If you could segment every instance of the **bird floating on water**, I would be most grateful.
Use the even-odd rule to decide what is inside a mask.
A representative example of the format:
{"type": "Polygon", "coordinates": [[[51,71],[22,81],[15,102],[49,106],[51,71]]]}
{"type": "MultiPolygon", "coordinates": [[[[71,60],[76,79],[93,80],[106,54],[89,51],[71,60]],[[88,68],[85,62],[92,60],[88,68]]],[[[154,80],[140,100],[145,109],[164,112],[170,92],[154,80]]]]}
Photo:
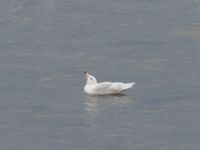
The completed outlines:
{"type": "Polygon", "coordinates": [[[98,83],[95,77],[88,73],[89,72],[84,71],[84,73],[86,76],[87,81],[85,87],[84,86],[84,91],[86,94],[93,95],[108,95],[123,94],[121,93],[128,89],[132,87],[135,83],[135,82],[128,83],[116,82],[102,82],[98,83]]]}

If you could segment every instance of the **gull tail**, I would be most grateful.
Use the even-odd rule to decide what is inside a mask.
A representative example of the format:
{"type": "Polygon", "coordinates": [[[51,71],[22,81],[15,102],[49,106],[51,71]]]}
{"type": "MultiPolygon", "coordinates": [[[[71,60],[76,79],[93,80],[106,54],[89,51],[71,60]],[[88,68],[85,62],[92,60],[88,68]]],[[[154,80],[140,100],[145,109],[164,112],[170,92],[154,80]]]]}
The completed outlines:
{"type": "Polygon", "coordinates": [[[131,83],[125,83],[124,85],[124,89],[128,89],[132,87],[133,87],[133,85],[137,84],[134,82],[131,83]]]}

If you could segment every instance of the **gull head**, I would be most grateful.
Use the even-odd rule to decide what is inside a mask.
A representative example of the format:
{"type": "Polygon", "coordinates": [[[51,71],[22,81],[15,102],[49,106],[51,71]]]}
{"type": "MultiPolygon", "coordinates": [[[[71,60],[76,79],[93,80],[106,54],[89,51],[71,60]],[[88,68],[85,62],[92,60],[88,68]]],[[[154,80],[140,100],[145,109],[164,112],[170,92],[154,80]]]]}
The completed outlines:
{"type": "Polygon", "coordinates": [[[84,73],[86,76],[86,80],[87,80],[86,84],[89,85],[93,85],[97,84],[97,81],[95,77],[90,74],[86,71],[84,71],[84,73]]]}

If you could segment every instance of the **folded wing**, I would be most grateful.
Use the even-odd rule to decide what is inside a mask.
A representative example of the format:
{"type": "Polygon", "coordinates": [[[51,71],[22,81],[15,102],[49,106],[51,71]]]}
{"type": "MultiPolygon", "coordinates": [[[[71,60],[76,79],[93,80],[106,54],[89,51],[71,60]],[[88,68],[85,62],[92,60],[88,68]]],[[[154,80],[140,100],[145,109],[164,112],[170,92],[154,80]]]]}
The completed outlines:
{"type": "Polygon", "coordinates": [[[101,82],[103,83],[98,83],[95,87],[94,89],[95,93],[100,95],[109,94],[118,94],[126,90],[127,89],[131,88],[135,83],[127,83],[115,82],[113,83],[109,82],[101,82]]]}

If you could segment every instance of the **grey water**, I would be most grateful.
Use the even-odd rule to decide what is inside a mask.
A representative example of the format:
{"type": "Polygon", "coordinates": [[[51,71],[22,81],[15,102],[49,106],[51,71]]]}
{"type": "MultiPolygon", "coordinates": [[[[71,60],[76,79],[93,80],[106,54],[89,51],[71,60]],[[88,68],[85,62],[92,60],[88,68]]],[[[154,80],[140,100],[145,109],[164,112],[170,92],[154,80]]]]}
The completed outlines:
{"type": "Polygon", "coordinates": [[[197,150],[200,146],[200,24],[200,0],[194,0],[75,0],[0,0],[0,150],[197,150]],[[136,82],[136,86],[125,92],[125,96],[89,96],[84,94],[85,77],[82,71],[86,70],[96,76],[99,81],[111,81],[136,82]]]}

